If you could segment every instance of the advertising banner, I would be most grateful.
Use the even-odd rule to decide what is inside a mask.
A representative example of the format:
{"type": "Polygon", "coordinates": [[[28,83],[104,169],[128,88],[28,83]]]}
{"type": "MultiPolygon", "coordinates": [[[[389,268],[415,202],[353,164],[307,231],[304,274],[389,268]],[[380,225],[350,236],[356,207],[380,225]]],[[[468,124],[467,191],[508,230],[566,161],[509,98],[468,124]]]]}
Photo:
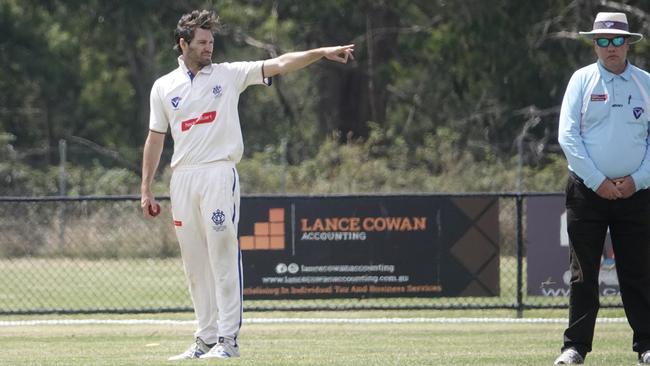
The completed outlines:
{"type": "Polygon", "coordinates": [[[498,200],[494,198],[427,196],[343,196],[335,197],[242,197],[239,231],[244,267],[244,297],[255,299],[349,297],[484,296],[495,296],[499,295],[498,280],[499,258],[498,233],[498,200]]]}
{"type": "MultiPolygon", "coordinates": [[[[526,201],[527,233],[527,263],[528,295],[539,295],[552,297],[559,296],[568,296],[571,276],[569,269],[569,239],[568,239],[564,196],[539,196],[537,197],[528,197],[526,201]]],[[[601,259],[601,266],[599,276],[600,295],[619,295],[618,281],[615,268],[615,261],[609,232],[606,237],[603,253],[601,259]]]]}

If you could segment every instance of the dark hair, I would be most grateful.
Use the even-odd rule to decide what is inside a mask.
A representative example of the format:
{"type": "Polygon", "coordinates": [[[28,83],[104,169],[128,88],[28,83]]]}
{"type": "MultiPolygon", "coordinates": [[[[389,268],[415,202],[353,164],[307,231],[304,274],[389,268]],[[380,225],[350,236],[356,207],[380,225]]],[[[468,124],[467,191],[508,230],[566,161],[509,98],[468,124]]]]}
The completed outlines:
{"type": "Polygon", "coordinates": [[[214,33],[217,29],[219,22],[218,16],[214,12],[206,10],[198,11],[200,10],[195,10],[190,13],[185,14],[181,17],[174,32],[175,43],[174,49],[178,51],[179,55],[183,53],[180,47],[180,39],[183,38],[186,42],[190,43],[194,37],[196,28],[199,28],[209,30],[214,33]]]}

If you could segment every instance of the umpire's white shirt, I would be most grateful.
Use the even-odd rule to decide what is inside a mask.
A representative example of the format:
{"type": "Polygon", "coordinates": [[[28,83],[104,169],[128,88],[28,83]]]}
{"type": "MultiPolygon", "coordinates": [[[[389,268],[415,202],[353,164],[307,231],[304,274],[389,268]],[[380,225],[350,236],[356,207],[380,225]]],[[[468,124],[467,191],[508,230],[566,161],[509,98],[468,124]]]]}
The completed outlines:
{"type": "Polygon", "coordinates": [[[204,67],[194,76],[186,66],[181,55],[178,59],[179,67],[156,80],[151,90],[150,101],[150,117],[149,126],[150,130],[165,134],[169,126],[174,142],[174,151],[171,163],[171,167],[200,165],[219,161],[239,162],[243,152],[243,142],[238,112],[239,95],[250,85],[266,83],[263,77],[263,61],[212,64],[204,67]]]}

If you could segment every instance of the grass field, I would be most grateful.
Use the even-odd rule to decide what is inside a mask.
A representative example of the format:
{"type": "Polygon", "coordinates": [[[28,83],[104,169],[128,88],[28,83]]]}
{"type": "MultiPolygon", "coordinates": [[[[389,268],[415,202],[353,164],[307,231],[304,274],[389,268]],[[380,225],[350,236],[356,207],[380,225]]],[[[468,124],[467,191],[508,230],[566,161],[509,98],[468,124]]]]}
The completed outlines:
{"type": "MultiPolygon", "coordinates": [[[[244,325],[240,337],[242,358],[229,360],[167,362],[166,357],[185,349],[191,341],[193,325],[41,325],[0,327],[0,365],[64,365],[68,366],[95,365],[180,365],[203,364],[252,365],[361,365],[365,366],[402,365],[551,365],[559,350],[564,324],[512,324],[508,323],[464,324],[445,323],[441,324],[422,323],[396,324],[267,324],[249,323],[244,325]]],[[[626,323],[598,323],[593,351],[587,358],[587,365],[636,365],[635,355],[631,350],[631,331],[626,323]]],[[[354,318],[405,316],[429,316],[437,312],[326,312],[283,314],[256,313],[247,314],[247,319],[272,316],[354,318]]],[[[92,318],[139,318],[192,319],[191,314],[156,314],[147,316],[100,316],[92,318]]],[[[15,319],[41,319],[45,317],[0,317],[0,320],[15,319]]]]}
{"type": "MultiPolygon", "coordinates": [[[[166,357],[183,351],[192,341],[194,325],[40,325],[0,326],[0,366],[43,365],[81,366],[92,365],[180,365],[203,364],[256,365],[364,365],[550,365],[558,353],[565,324],[460,323],[382,323],[360,324],[300,323],[253,323],[245,323],[240,336],[242,358],[233,360],[168,362],[166,357]]],[[[61,259],[22,259],[18,260],[0,260],[0,309],[118,309],[129,308],[190,307],[191,303],[185,286],[180,259],[154,260],[145,259],[96,261],[61,259]]],[[[266,318],[425,318],[492,317],[515,318],[514,310],[494,310],[435,310],[292,312],[245,312],[245,319],[266,318]]],[[[501,257],[501,296],[489,298],[353,299],[327,300],[328,304],[345,306],[389,304],[396,305],[513,304],[515,297],[515,260],[510,257],[501,257]]],[[[636,365],[635,355],[631,350],[631,331],[626,323],[599,323],[597,327],[593,353],[587,359],[588,365],[636,365]]],[[[162,313],[137,315],[100,314],[80,315],[0,316],[0,320],[84,319],[166,319],[193,320],[193,313],[162,313]]],[[[567,310],[525,310],[524,317],[566,318],[567,310]]],[[[602,309],[600,315],[606,317],[624,317],[622,309],[602,309]]],[[[565,298],[551,299],[526,297],[529,302],[563,302],[565,298]]],[[[310,305],[314,301],[276,302],[280,306],[310,305]]],[[[274,301],[248,301],[244,302],[247,309],[274,301]]]]}
{"type": "Polygon", "coordinates": [[[41,309],[110,309],[180,307],[191,307],[191,302],[185,283],[182,265],[180,258],[162,259],[139,259],[93,260],[57,258],[52,259],[25,258],[0,260],[0,309],[8,310],[41,309]]]}
{"type": "MultiPolygon", "coordinates": [[[[94,311],[99,310],[182,308],[191,308],[191,301],[186,286],[180,258],[160,259],[134,259],[92,260],[57,258],[51,259],[24,258],[0,260],[0,311],[9,312],[23,310],[41,311],[51,309],[94,311]]],[[[358,309],[362,306],[460,306],[464,305],[507,306],[516,302],[516,260],[512,257],[501,257],[500,278],[501,295],[497,297],[409,298],[346,299],[273,301],[246,301],[245,305],[250,311],[265,308],[297,306],[308,307],[323,305],[358,309]]],[[[538,297],[524,296],[524,303],[538,305],[562,305],[568,302],[567,297],[538,297]]],[[[620,297],[602,297],[603,304],[620,302],[620,297]]]]}

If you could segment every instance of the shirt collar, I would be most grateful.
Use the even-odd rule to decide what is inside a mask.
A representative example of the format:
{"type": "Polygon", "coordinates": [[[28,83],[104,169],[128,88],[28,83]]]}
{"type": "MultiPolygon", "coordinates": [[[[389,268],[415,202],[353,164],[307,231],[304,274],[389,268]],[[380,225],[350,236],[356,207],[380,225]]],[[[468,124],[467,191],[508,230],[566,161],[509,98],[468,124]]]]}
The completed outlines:
{"type": "Polygon", "coordinates": [[[614,77],[619,76],[626,81],[630,80],[632,71],[631,64],[626,59],[626,67],[624,71],[620,74],[615,74],[606,69],[600,60],[597,61],[598,68],[602,78],[606,81],[611,81],[614,77]]]}

